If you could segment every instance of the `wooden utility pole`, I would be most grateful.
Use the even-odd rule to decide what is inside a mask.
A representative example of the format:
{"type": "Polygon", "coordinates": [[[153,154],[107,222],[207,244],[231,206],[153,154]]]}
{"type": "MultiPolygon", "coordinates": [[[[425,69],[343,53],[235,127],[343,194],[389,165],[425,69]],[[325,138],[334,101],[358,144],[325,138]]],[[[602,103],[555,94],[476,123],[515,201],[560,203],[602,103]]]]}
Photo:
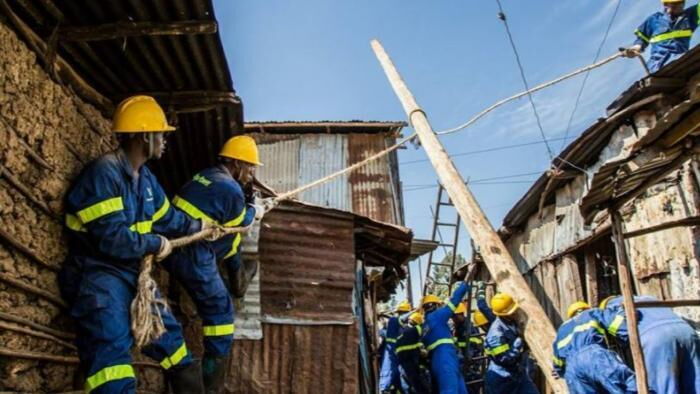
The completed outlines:
{"type": "Polygon", "coordinates": [[[551,387],[557,393],[567,393],[564,380],[552,378],[552,344],[555,338],[555,330],[546,314],[519,271],[509,252],[491,225],[433,131],[424,112],[419,106],[390,59],[379,42],[373,39],[371,45],[406,113],[442,184],[446,189],[462,220],[476,244],[492,277],[498,285],[500,290],[511,294],[518,302],[522,311],[526,316],[522,321],[524,328],[524,337],[551,387]]]}
{"type": "Polygon", "coordinates": [[[618,262],[618,273],[626,320],[629,333],[629,341],[635,370],[638,394],[648,394],[647,380],[647,376],[642,349],[639,337],[637,316],[633,298],[631,271],[626,247],[621,216],[620,211],[612,207],[609,211],[612,223],[612,227],[614,240],[618,262]]]}

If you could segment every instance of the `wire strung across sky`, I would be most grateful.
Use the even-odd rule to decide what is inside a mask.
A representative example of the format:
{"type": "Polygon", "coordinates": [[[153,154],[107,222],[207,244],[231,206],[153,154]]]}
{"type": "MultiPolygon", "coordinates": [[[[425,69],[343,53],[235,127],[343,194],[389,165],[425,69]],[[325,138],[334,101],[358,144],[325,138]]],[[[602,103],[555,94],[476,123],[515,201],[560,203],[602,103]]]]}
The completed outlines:
{"type": "MultiPolygon", "coordinates": [[[[573,109],[567,124],[566,130],[564,135],[564,139],[568,137],[573,121],[576,112],[578,107],[584,90],[587,82],[590,75],[590,69],[585,75],[576,98],[573,109]]],[[[598,48],[594,58],[593,63],[596,63],[602,52],[602,50],[610,32],[615,20],[621,5],[622,0],[617,0],[617,3],[610,20],[601,42],[598,48]]],[[[566,143],[562,141],[562,145],[560,149],[563,149],[566,143]]]]}

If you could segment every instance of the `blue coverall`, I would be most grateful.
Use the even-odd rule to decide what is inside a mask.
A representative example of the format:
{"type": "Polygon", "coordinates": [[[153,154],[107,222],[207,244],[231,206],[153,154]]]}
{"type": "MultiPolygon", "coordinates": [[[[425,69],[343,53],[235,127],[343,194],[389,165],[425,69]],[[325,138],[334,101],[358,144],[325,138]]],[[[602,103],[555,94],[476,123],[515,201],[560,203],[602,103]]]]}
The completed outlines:
{"type": "Polygon", "coordinates": [[[637,393],[634,372],[620,360],[616,354],[607,348],[605,328],[601,322],[600,311],[593,309],[588,309],[566,321],[559,327],[556,338],[553,344],[553,362],[554,370],[561,376],[565,378],[570,394],[585,394],[608,393],[614,394],[637,393]]]}
{"type": "MultiPolygon", "coordinates": [[[[479,366],[482,361],[472,361],[467,365],[465,365],[467,359],[472,360],[483,355],[483,339],[481,338],[479,328],[471,326],[471,335],[466,335],[467,324],[465,323],[455,325],[455,335],[454,340],[459,350],[460,360],[460,366],[465,376],[465,383],[471,381],[481,379],[480,370],[479,366]]],[[[478,392],[483,383],[475,383],[468,386],[469,391],[473,391],[478,392]]]]}
{"type": "MultiPolygon", "coordinates": [[[[672,394],[700,393],[700,339],[691,326],[669,308],[637,308],[640,341],[644,355],[649,389],[657,393],[672,394]]],[[[603,313],[602,321],[610,334],[615,336],[624,342],[628,342],[628,331],[621,297],[616,297],[608,302],[607,306],[603,313]]],[[[654,301],[658,299],[648,296],[635,296],[634,301],[654,301]]]]}
{"type": "Polygon", "coordinates": [[[507,321],[499,317],[492,323],[485,340],[485,352],[491,359],[485,377],[486,394],[522,394],[539,393],[525,369],[526,361],[523,356],[523,341],[518,332],[517,323],[507,321]]]}
{"type": "Polygon", "coordinates": [[[421,349],[423,345],[421,341],[422,333],[422,327],[419,325],[411,327],[407,327],[398,338],[396,344],[396,353],[398,361],[401,384],[404,393],[411,394],[430,394],[430,388],[429,382],[425,379],[426,374],[421,367],[421,349]]]}
{"type": "Polygon", "coordinates": [[[398,367],[398,359],[396,353],[396,343],[398,338],[401,333],[401,325],[398,317],[391,317],[388,321],[386,331],[386,336],[384,341],[385,345],[380,370],[379,387],[381,392],[393,392],[399,389],[401,385],[398,367]]]}
{"type": "Polygon", "coordinates": [[[462,282],[459,287],[455,290],[447,304],[427,314],[425,318],[423,342],[430,356],[432,378],[441,394],[452,393],[468,393],[465,384],[460,368],[458,354],[448,322],[454,311],[469,290],[469,285],[462,282]]]}
{"type": "MultiPolygon", "coordinates": [[[[97,393],[132,393],[137,390],[130,352],[133,340],[130,328],[130,306],[135,294],[141,259],[146,255],[158,253],[162,242],[156,233],[172,237],[186,235],[200,230],[201,222],[190,219],[172,207],[156,179],[145,165],[141,167],[136,177],[129,162],[121,149],[93,161],[86,166],[68,191],[65,202],[68,254],[59,276],[60,291],[70,306],[70,313],[77,325],[77,343],[80,359],[87,376],[86,391],[97,393]]],[[[144,349],[144,353],[158,361],[166,369],[176,366],[186,366],[193,361],[185,345],[180,326],[169,310],[160,309],[167,332],[144,349]]]]}
{"type": "MultiPolygon", "coordinates": [[[[231,234],[213,242],[202,241],[177,250],[164,262],[164,266],[175,279],[185,288],[192,299],[203,322],[204,348],[206,356],[225,356],[229,354],[233,343],[234,325],[234,307],[228,291],[218,271],[217,261],[223,260],[228,264],[235,260],[242,234],[231,234]]],[[[192,218],[206,221],[229,227],[247,226],[253,222],[256,210],[251,206],[246,207],[245,198],[241,187],[224,166],[220,165],[205,170],[195,175],[193,179],[184,185],[173,200],[173,204],[192,218]]],[[[234,273],[229,269],[229,276],[234,273]]]]}
{"type": "Polygon", "coordinates": [[[496,316],[491,309],[488,304],[485,298],[479,297],[477,301],[477,308],[486,318],[488,322],[486,328],[487,332],[490,327],[492,323],[496,320],[496,316]]]}
{"type": "Polygon", "coordinates": [[[643,51],[651,43],[651,53],[647,63],[650,72],[656,72],[671,60],[676,57],[683,54],[689,50],[690,43],[693,32],[696,30],[700,16],[700,8],[697,4],[688,8],[679,16],[673,19],[666,12],[658,12],[653,14],[644,21],[635,32],[637,38],[634,45],[640,45],[643,51]]]}

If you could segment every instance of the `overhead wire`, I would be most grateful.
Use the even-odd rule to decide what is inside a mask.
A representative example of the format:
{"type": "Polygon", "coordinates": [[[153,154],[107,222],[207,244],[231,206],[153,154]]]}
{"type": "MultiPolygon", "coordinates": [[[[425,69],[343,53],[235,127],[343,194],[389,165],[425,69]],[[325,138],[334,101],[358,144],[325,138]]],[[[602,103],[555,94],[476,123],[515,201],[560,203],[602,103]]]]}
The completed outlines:
{"type": "MultiPolygon", "coordinates": [[[[581,98],[590,75],[590,70],[585,73],[585,74],[579,90],[570,116],[567,125],[564,136],[564,140],[568,136],[577,110],[580,103],[581,98]]],[[[617,0],[617,3],[599,46],[593,59],[593,63],[597,62],[602,52],[602,50],[611,30],[623,0],[617,0]]],[[[560,149],[564,148],[566,142],[563,142],[560,149]]]]}

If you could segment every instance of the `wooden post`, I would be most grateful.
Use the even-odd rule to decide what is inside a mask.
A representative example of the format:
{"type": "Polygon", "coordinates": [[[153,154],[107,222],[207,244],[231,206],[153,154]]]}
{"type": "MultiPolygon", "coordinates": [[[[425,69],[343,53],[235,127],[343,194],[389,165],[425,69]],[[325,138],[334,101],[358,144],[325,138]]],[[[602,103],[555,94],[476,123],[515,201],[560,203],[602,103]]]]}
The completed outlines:
{"type": "Polygon", "coordinates": [[[625,315],[629,333],[629,340],[635,371],[638,390],[638,394],[648,394],[646,369],[639,337],[636,310],[633,298],[631,270],[626,248],[621,215],[617,209],[610,209],[609,211],[612,223],[613,236],[618,260],[618,273],[621,291],[622,292],[625,315]]]}
{"type": "Polygon", "coordinates": [[[594,308],[599,303],[598,296],[597,269],[595,255],[590,247],[586,247],[584,253],[585,273],[586,293],[587,291],[588,301],[594,308]]]}
{"type": "Polygon", "coordinates": [[[555,329],[518,269],[502,241],[496,233],[434,133],[424,112],[418,105],[388,56],[379,42],[373,39],[371,45],[421,142],[442,184],[446,189],[462,220],[479,249],[492,278],[497,282],[500,290],[510,293],[519,302],[521,310],[526,316],[523,320],[524,330],[524,337],[546,378],[557,393],[567,393],[566,387],[563,380],[554,379],[552,375],[552,344],[555,338],[555,329]]]}

